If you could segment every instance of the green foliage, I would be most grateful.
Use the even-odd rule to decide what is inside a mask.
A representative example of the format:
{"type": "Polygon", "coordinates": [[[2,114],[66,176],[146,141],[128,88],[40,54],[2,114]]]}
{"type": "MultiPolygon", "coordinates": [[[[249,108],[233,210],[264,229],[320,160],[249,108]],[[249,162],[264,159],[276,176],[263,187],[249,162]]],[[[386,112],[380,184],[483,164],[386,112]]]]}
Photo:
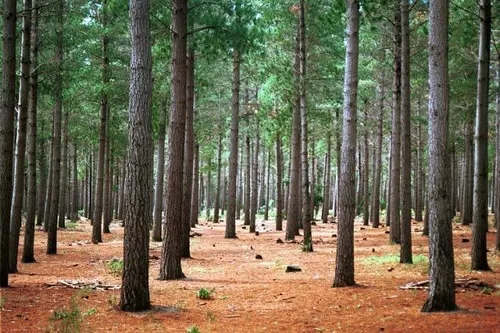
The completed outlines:
{"type": "Polygon", "coordinates": [[[78,301],[76,295],[73,295],[70,300],[70,305],[69,309],[65,308],[55,310],[50,317],[51,324],[49,326],[49,330],[54,332],[69,333],[75,333],[80,332],[81,324],[83,321],[83,316],[81,311],[78,305],[78,301]]]}
{"type": "Polygon", "coordinates": [[[206,300],[211,299],[213,292],[214,294],[215,288],[211,290],[204,288],[202,288],[198,290],[196,294],[197,298],[201,299],[205,299],[206,300]]]}
{"type": "Polygon", "coordinates": [[[193,325],[191,326],[190,327],[186,329],[186,333],[201,333],[200,329],[197,326],[193,325]]]}
{"type": "Polygon", "coordinates": [[[115,276],[121,276],[123,271],[123,259],[114,258],[104,264],[109,273],[115,276]]]}
{"type": "MultiPolygon", "coordinates": [[[[396,254],[385,254],[387,255],[377,256],[371,256],[363,259],[362,261],[364,264],[376,266],[376,265],[393,264],[399,263],[400,259],[400,256],[396,254]]],[[[428,257],[422,254],[417,254],[419,255],[413,255],[413,263],[415,264],[426,263],[428,262],[428,257]]]]}
{"type": "Polygon", "coordinates": [[[6,298],[7,297],[4,296],[0,297],[0,310],[3,310],[5,306],[6,302],[6,298]]]}

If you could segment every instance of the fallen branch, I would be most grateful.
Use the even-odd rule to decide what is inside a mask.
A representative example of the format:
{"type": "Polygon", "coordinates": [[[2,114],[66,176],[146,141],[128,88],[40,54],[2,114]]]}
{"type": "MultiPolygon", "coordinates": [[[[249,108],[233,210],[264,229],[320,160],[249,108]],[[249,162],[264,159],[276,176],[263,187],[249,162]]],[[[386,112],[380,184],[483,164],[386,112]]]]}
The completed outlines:
{"type": "MultiPolygon", "coordinates": [[[[497,289],[494,286],[490,285],[476,278],[460,278],[455,280],[455,288],[459,288],[471,290],[479,290],[485,288],[497,289]]],[[[425,279],[424,281],[415,282],[411,282],[402,286],[398,289],[405,290],[418,290],[429,289],[429,285],[430,281],[425,279]]]]}
{"type": "Polygon", "coordinates": [[[118,290],[122,287],[120,285],[116,285],[106,284],[99,281],[86,282],[82,281],[74,280],[58,280],[57,283],[46,283],[47,286],[52,287],[59,285],[74,289],[82,289],[87,288],[95,290],[118,290]]]}

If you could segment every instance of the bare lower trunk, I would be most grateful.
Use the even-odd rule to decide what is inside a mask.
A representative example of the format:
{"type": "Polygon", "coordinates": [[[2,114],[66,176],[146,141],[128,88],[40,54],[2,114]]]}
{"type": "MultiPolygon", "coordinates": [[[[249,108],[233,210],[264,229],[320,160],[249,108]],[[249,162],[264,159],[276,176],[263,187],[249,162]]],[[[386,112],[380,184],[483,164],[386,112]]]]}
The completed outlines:
{"type": "Polygon", "coordinates": [[[219,134],[218,143],[217,167],[216,193],[215,199],[214,212],[214,222],[217,223],[219,222],[220,204],[221,177],[222,161],[222,130],[219,134]]]}
{"type": "Polygon", "coordinates": [[[277,195],[276,202],[276,231],[282,231],[283,211],[283,178],[282,174],[283,170],[282,154],[281,139],[279,133],[276,138],[276,182],[277,190],[276,197],[277,195]]]}
{"type": "Polygon", "coordinates": [[[193,179],[192,189],[191,208],[191,214],[190,212],[191,220],[191,227],[195,227],[198,221],[199,209],[199,146],[200,145],[196,144],[194,150],[194,159],[193,166],[194,164],[193,179]]]}
{"type": "Polygon", "coordinates": [[[163,209],[163,196],[164,180],[165,158],[165,146],[166,124],[166,119],[167,111],[166,107],[161,109],[159,125],[158,132],[158,145],[157,168],[155,190],[155,197],[153,221],[152,241],[162,241],[162,231],[163,209]]]}
{"type": "Polygon", "coordinates": [[[259,152],[260,140],[259,129],[259,125],[257,122],[256,137],[253,152],[252,178],[251,195],[251,204],[250,221],[249,232],[252,233],[256,231],[256,216],[258,208],[258,202],[259,180],[259,174],[258,170],[259,164],[259,152]]]}

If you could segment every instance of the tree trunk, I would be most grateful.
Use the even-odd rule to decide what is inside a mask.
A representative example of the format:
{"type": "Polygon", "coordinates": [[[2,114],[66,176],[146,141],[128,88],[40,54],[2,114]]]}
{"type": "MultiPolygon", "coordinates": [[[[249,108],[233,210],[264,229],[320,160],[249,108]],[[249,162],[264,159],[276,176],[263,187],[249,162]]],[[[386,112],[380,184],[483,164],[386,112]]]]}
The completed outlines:
{"type": "Polygon", "coordinates": [[[39,172],[40,173],[39,180],[38,194],[38,198],[37,207],[38,205],[37,214],[37,225],[40,226],[44,225],[44,221],[46,198],[47,190],[48,188],[47,183],[48,173],[49,171],[47,166],[46,151],[45,147],[46,145],[45,140],[40,140],[39,147],[40,152],[37,156],[39,172]]]}
{"type": "Polygon", "coordinates": [[[423,195],[423,184],[422,180],[423,166],[423,146],[421,110],[421,102],[419,98],[417,109],[418,114],[417,135],[417,143],[415,179],[416,186],[415,193],[415,220],[421,223],[422,219],[423,201],[422,203],[423,195]]]}
{"type": "Polygon", "coordinates": [[[20,232],[25,185],[25,161],[27,128],[30,69],[31,14],[32,0],[23,0],[23,11],[22,32],[20,73],[21,73],[19,89],[19,106],[17,133],[16,152],[15,158],[13,200],[12,198],[10,230],[9,273],[17,273],[17,262],[20,232]]]}
{"type": "Polygon", "coordinates": [[[330,194],[331,172],[331,132],[329,132],[327,138],[327,151],[325,159],[324,174],[325,174],[324,179],[325,179],[324,184],[324,196],[323,201],[322,220],[323,224],[328,222],[328,218],[330,203],[330,194]]]}
{"type": "Polygon", "coordinates": [[[214,223],[219,223],[220,201],[220,189],[221,185],[222,153],[222,129],[219,133],[218,143],[217,164],[217,173],[216,188],[216,192],[214,208],[214,223]]]}
{"type": "Polygon", "coordinates": [[[0,161],[0,287],[8,287],[10,219],[11,215],[12,189],[13,182],[12,175],[13,168],[12,166],[13,158],[12,158],[14,139],[15,92],[15,85],[16,75],[15,71],[16,41],[16,1],[12,0],[3,0],[3,31],[2,88],[0,120],[0,152],[1,156],[0,161]]]}
{"type": "Polygon", "coordinates": [[[391,163],[390,210],[390,242],[400,244],[401,240],[400,219],[400,202],[401,148],[401,59],[401,17],[400,2],[403,0],[394,0],[394,46],[393,52],[394,58],[394,69],[393,86],[394,84],[393,99],[392,130],[391,145],[391,163]]]}
{"type": "MultiPolygon", "coordinates": [[[[110,233],[109,226],[111,220],[110,213],[111,203],[110,199],[111,185],[112,174],[111,173],[111,142],[109,136],[109,124],[108,122],[106,132],[106,142],[105,165],[105,173],[103,195],[103,233],[110,233]]],[[[110,114],[109,107],[108,110],[108,118],[110,114]]]]}
{"type": "Polygon", "coordinates": [[[300,77],[299,73],[300,69],[300,22],[299,20],[295,43],[294,82],[296,94],[295,102],[293,106],[292,125],[290,160],[288,199],[287,214],[286,240],[293,240],[298,231],[301,220],[300,183],[301,185],[300,172],[301,162],[300,158],[301,148],[301,130],[300,95],[300,77]]]}
{"type": "Polygon", "coordinates": [[[401,243],[400,252],[400,263],[412,263],[411,217],[411,148],[411,125],[410,92],[410,39],[409,16],[409,0],[401,0],[401,27],[402,31],[401,56],[401,185],[400,191],[401,193],[401,204],[400,239],[401,243]]]}
{"type": "Polygon", "coordinates": [[[73,143],[73,162],[72,164],[73,170],[72,174],[73,178],[73,190],[72,195],[73,193],[71,208],[71,215],[70,217],[72,222],[76,222],[78,219],[79,200],[78,177],[78,170],[77,163],[78,159],[77,156],[77,148],[76,143],[73,143]]]}
{"type": "Polygon", "coordinates": [[[364,145],[363,161],[363,183],[364,181],[363,188],[363,225],[368,226],[369,222],[369,152],[368,139],[369,135],[368,122],[368,102],[366,102],[364,109],[364,140],[363,147],[364,145]]]}
{"type": "Polygon", "coordinates": [[[354,274],[354,240],[355,196],[355,171],[357,124],[357,101],[358,79],[359,33],[359,21],[358,0],[349,0],[347,4],[347,27],[346,58],[344,86],[344,105],[341,168],[339,186],[339,204],[338,237],[335,274],[333,287],[340,287],[355,285],[354,274]]]}
{"type": "Polygon", "coordinates": [[[465,157],[464,170],[464,190],[462,207],[461,212],[461,225],[468,225],[472,223],[473,197],[472,193],[473,191],[473,175],[474,171],[473,166],[473,128],[474,124],[472,118],[466,125],[465,133],[464,152],[465,157]]]}
{"type": "MultiPolygon", "coordinates": [[[[34,253],[34,245],[35,225],[37,201],[37,189],[36,175],[37,153],[36,149],[37,143],[37,112],[38,90],[38,19],[38,0],[33,0],[32,7],[27,7],[29,16],[31,17],[30,23],[32,24],[30,29],[30,53],[31,67],[29,81],[28,129],[27,147],[28,153],[28,169],[27,173],[28,191],[26,208],[27,212],[24,237],[23,253],[21,261],[24,263],[30,263],[35,262],[34,253]]],[[[39,192],[38,196],[41,196],[39,192]]],[[[28,20],[27,16],[25,19],[28,20]]]]}
{"type": "Polygon", "coordinates": [[[250,185],[251,181],[251,159],[250,138],[247,134],[246,141],[246,164],[245,181],[245,185],[244,208],[244,225],[250,225],[251,197],[251,189],[250,185]]]}
{"type": "Polygon", "coordinates": [[[184,150],[183,175],[183,206],[182,218],[183,222],[183,236],[181,244],[181,257],[186,258],[190,258],[190,243],[191,211],[192,182],[194,153],[194,131],[193,126],[194,122],[195,72],[195,52],[193,48],[190,48],[187,59],[186,74],[186,116],[184,150]]]}
{"type": "Polygon", "coordinates": [[[498,53],[496,79],[497,83],[496,92],[496,153],[495,157],[496,159],[496,163],[495,190],[495,199],[494,203],[495,207],[495,213],[496,235],[496,251],[500,251],[500,192],[500,128],[500,53],[498,53]]]}
{"type": "MultiPolygon", "coordinates": [[[[240,153],[240,162],[238,166],[238,173],[237,177],[238,187],[237,195],[236,212],[236,219],[240,220],[241,218],[241,211],[243,203],[243,164],[244,166],[243,159],[244,156],[243,151],[243,145],[242,145],[240,153]]],[[[226,195],[227,197],[227,192],[226,195]]]]}
{"type": "MultiPolygon", "coordinates": [[[[270,180],[271,166],[271,149],[269,149],[268,153],[267,164],[267,168],[266,175],[267,179],[264,186],[265,198],[265,206],[264,219],[266,222],[269,218],[269,205],[271,186],[270,180]]],[[[264,183],[264,178],[262,180],[264,183]]]]}
{"type": "Polygon", "coordinates": [[[209,158],[207,168],[208,169],[207,173],[206,192],[206,208],[205,206],[206,214],[206,221],[210,221],[211,217],[212,199],[212,186],[211,182],[212,178],[211,172],[212,166],[212,160],[210,156],[209,158]]]}
{"type": "Polygon", "coordinates": [[[62,162],[61,173],[60,198],[58,218],[58,224],[59,228],[66,228],[65,224],[66,216],[66,198],[68,178],[68,150],[69,146],[68,144],[69,140],[68,138],[69,116],[67,112],[64,112],[63,116],[62,133],[62,162]]]}
{"type": "Polygon", "coordinates": [[[428,191],[429,231],[429,251],[430,271],[429,276],[430,284],[428,297],[421,312],[448,311],[456,310],[455,297],[455,282],[452,228],[448,209],[449,191],[447,178],[450,172],[446,167],[447,156],[449,95],[448,74],[448,15],[449,5],[447,1],[431,1],[430,5],[429,24],[429,140],[429,178],[428,191]]]}
{"type": "Polygon", "coordinates": [[[283,168],[282,154],[281,139],[279,132],[276,137],[276,183],[277,187],[276,210],[276,231],[282,231],[283,211],[283,174],[282,176],[283,168]]]}
{"type": "MultiPolygon", "coordinates": [[[[100,117],[99,140],[98,160],[97,169],[97,178],[95,190],[95,199],[93,215],[93,219],[92,242],[95,244],[102,242],[102,221],[104,197],[104,184],[105,162],[106,140],[106,131],[108,120],[108,98],[107,89],[103,88],[101,91],[101,104],[100,117]]],[[[104,32],[102,36],[101,47],[102,61],[101,65],[103,86],[106,87],[109,83],[109,64],[108,49],[109,41],[106,28],[108,23],[107,8],[107,0],[104,0],[102,10],[102,23],[104,32]]]]}
{"type": "Polygon", "coordinates": [[[194,148],[194,161],[193,166],[194,164],[193,179],[192,189],[191,208],[191,214],[190,212],[191,220],[191,227],[195,227],[198,221],[199,209],[199,144],[196,144],[194,148]]]}
{"type": "Polygon", "coordinates": [[[54,93],[55,105],[53,115],[53,143],[52,166],[52,194],[50,204],[50,214],[48,224],[47,254],[57,254],[57,221],[59,209],[60,198],[61,164],[61,123],[63,104],[63,79],[62,75],[63,67],[63,25],[65,0],[59,0],[58,8],[56,16],[58,20],[56,30],[57,38],[55,56],[55,61],[57,69],[54,89],[54,93]]]}
{"type": "Polygon", "coordinates": [[[118,217],[119,221],[124,219],[124,208],[125,184],[126,178],[127,160],[125,159],[122,163],[121,167],[122,169],[121,181],[119,198],[118,217]]]}
{"type": "Polygon", "coordinates": [[[168,157],[166,186],[167,186],[165,210],[166,231],[164,235],[159,280],[166,280],[184,278],[181,266],[181,244],[180,240],[183,235],[183,222],[182,218],[183,200],[182,192],[183,180],[184,152],[186,111],[186,78],[187,74],[186,67],[187,45],[187,2],[183,0],[172,0],[173,7],[172,12],[172,83],[171,112],[169,124],[168,145],[168,157]]]}
{"type": "Polygon", "coordinates": [[[490,270],[487,260],[487,242],[488,220],[488,195],[487,191],[488,179],[488,101],[489,79],[490,55],[491,19],[491,0],[480,0],[480,27],[478,69],[477,101],[476,118],[474,165],[473,217],[471,263],[471,270],[490,270]]]}
{"type": "Polygon", "coordinates": [[[236,211],[236,185],[238,165],[238,143],[239,121],[239,105],[240,77],[240,69],[241,57],[236,47],[233,52],[233,66],[232,89],[232,107],[231,130],[231,146],[229,162],[229,179],[228,200],[228,204],[226,221],[225,238],[236,238],[235,209],[236,211]]]}
{"type": "Polygon", "coordinates": [[[256,136],[253,151],[252,179],[251,192],[251,202],[250,221],[249,232],[253,234],[256,230],[256,216],[258,209],[258,203],[259,181],[259,171],[258,169],[259,165],[258,161],[259,161],[260,136],[259,131],[259,125],[257,122],[256,127],[256,136]]]}
{"type": "Polygon", "coordinates": [[[311,221],[315,221],[316,216],[315,212],[315,208],[314,195],[316,183],[316,169],[318,168],[317,163],[315,147],[315,141],[313,140],[311,144],[311,166],[310,181],[309,194],[310,192],[309,199],[309,210],[311,214],[311,221]]]}
{"type": "Polygon", "coordinates": [[[160,108],[160,116],[158,132],[158,146],[157,169],[155,185],[155,198],[153,220],[152,240],[157,242],[162,241],[162,225],[163,199],[165,156],[165,141],[166,129],[167,107],[160,108]]]}
{"type": "Polygon", "coordinates": [[[152,65],[149,20],[149,0],[130,0],[131,56],[130,75],[129,114],[128,153],[128,161],[126,174],[125,207],[124,254],[120,309],[126,311],[142,311],[150,308],[149,281],[149,229],[152,222],[152,210],[150,209],[153,198],[151,189],[153,185],[153,159],[154,147],[151,134],[152,130],[151,112],[152,96],[152,65]]]}

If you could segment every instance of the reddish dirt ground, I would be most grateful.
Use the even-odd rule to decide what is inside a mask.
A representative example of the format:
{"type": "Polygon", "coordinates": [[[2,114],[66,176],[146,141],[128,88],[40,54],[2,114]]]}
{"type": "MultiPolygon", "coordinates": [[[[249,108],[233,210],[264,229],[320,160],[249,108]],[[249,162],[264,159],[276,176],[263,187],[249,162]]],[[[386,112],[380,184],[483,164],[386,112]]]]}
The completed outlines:
{"type": "MultiPolygon", "coordinates": [[[[91,230],[88,221],[81,220],[75,230],[59,230],[58,256],[45,256],[46,234],[41,231],[36,231],[36,258],[38,262],[34,264],[19,264],[19,274],[10,275],[10,288],[0,290],[4,305],[1,315],[0,332],[33,332],[54,330],[61,321],[49,320],[54,310],[68,308],[72,297],[77,300],[79,310],[84,314],[80,329],[84,332],[183,332],[194,324],[203,332],[493,332],[500,332],[500,290],[457,291],[457,303],[462,310],[453,313],[422,314],[420,310],[426,298],[426,290],[398,290],[403,284],[427,279],[427,238],[421,235],[421,225],[413,223],[413,251],[417,264],[405,265],[396,262],[400,247],[388,244],[387,228],[372,229],[355,223],[356,280],[358,286],[350,288],[332,288],[336,246],[336,224],[321,224],[313,227],[314,253],[302,253],[300,244],[287,243],[279,244],[275,240],[284,238],[283,232],[274,231],[273,221],[258,223],[259,236],[251,234],[238,223],[238,240],[224,240],[224,224],[204,223],[194,230],[203,236],[191,238],[192,258],[181,262],[187,279],[166,282],[157,280],[161,243],[150,243],[150,287],[153,310],[140,313],[123,313],[112,307],[119,301],[119,291],[93,291],[84,293],[62,286],[46,285],[64,279],[92,281],[96,279],[109,284],[120,284],[121,279],[111,274],[104,264],[111,259],[122,257],[122,241],[123,231],[117,222],[112,225],[112,233],[104,235],[104,244],[90,245],[91,230]],[[215,289],[212,300],[201,300],[195,297],[200,288],[215,289]],[[288,264],[298,264],[303,270],[297,273],[284,273],[288,264]],[[262,255],[262,260],[255,259],[256,254],[262,255]]],[[[491,250],[488,257],[492,272],[470,272],[470,243],[461,242],[464,237],[470,239],[471,228],[454,225],[454,235],[456,270],[457,277],[476,277],[485,282],[500,287],[500,255],[491,250]]],[[[488,245],[492,246],[496,234],[488,233],[488,245]]]]}

